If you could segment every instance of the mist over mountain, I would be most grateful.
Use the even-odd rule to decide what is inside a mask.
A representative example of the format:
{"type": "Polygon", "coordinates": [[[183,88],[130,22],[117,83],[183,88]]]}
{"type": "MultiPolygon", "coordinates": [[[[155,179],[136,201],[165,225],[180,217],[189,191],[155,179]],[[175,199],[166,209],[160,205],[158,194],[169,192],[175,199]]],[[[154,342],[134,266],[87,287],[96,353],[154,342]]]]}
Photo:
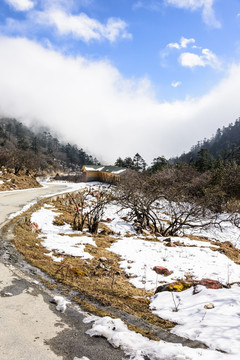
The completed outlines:
{"type": "Polygon", "coordinates": [[[203,141],[199,141],[196,145],[192,146],[191,150],[187,153],[183,153],[180,157],[172,159],[174,162],[179,161],[188,163],[191,162],[195,162],[199,160],[199,157],[203,155],[203,153],[212,161],[234,162],[240,166],[240,117],[234,123],[230,123],[227,127],[223,127],[222,129],[218,128],[215,135],[208,139],[204,139],[203,141]]]}
{"type": "Polygon", "coordinates": [[[40,173],[45,171],[49,172],[54,171],[62,171],[66,172],[79,170],[84,164],[98,164],[97,159],[86,153],[83,149],[79,148],[75,145],[61,142],[57,137],[52,135],[47,127],[37,127],[31,128],[24,125],[15,119],[5,118],[1,117],[0,120],[0,166],[3,166],[14,169],[15,174],[22,170],[40,173]]]}

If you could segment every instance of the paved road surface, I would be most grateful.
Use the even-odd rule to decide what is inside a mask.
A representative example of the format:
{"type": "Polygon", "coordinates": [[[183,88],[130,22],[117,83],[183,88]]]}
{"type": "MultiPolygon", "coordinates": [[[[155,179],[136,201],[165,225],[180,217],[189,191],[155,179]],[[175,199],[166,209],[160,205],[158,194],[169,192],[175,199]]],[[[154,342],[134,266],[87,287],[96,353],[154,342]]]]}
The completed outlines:
{"type": "MultiPolygon", "coordinates": [[[[84,312],[78,311],[73,306],[69,306],[64,314],[56,312],[55,305],[50,302],[54,294],[49,293],[36,283],[32,278],[27,276],[4,259],[0,259],[0,360],[53,360],[57,359],[68,360],[73,360],[75,357],[80,359],[84,356],[91,360],[121,360],[123,356],[122,351],[112,348],[103,338],[91,338],[84,333],[91,326],[83,324],[82,320],[86,315],[84,312]]],[[[25,205],[39,198],[44,195],[56,193],[64,189],[64,185],[49,185],[48,188],[35,189],[23,191],[4,192],[0,192],[0,228],[7,219],[10,214],[19,211],[25,205]]],[[[0,247],[2,242],[0,236],[0,247]]]]}

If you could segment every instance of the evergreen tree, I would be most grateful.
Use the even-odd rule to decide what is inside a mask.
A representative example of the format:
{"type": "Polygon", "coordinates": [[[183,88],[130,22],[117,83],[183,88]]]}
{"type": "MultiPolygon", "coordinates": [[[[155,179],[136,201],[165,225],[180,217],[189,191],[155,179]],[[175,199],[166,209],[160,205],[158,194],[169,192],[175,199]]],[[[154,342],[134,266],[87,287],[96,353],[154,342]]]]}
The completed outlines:
{"type": "Polygon", "coordinates": [[[158,172],[156,171],[161,171],[168,165],[168,161],[166,160],[164,156],[159,157],[155,158],[154,157],[152,164],[152,166],[150,168],[150,172],[153,173],[158,172]]]}
{"type": "Polygon", "coordinates": [[[115,162],[115,164],[114,165],[118,167],[125,167],[125,165],[124,161],[120,156],[115,162]]]}
{"type": "Polygon", "coordinates": [[[135,170],[140,171],[144,171],[146,167],[146,165],[147,165],[145,161],[141,156],[139,153],[136,153],[134,157],[133,158],[133,165],[135,170]]]}
{"type": "Polygon", "coordinates": [[[131,157],[126,157],[124,160],[124,167],[132,169],[134,169],[134,165],[133,161],[131,157]]]}
{"type": "Polygon", "coordinates": [[[213,168],[213,158],[212,156],[207,149],[203,148],[198,153],[198,157],[196,163],[196,167],[199,172],[204,172],[213,168]]]}

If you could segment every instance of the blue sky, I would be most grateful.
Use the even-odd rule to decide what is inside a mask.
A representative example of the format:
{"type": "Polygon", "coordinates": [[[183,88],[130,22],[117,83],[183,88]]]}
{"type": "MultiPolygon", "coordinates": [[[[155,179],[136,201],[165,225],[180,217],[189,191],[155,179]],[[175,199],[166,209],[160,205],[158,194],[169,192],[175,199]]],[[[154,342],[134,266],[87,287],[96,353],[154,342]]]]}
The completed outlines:
{"type": "Polygon", "coordinates": [[[210,136],[220,127],[234,121],[240,115],[240,104],[238,97],[240,70],[240,0],[51,0],[2,0],[0,4],[0,112],[4,115],[14,116],[27,123],[44,123],[56,130],[68,141],[72,141],[92,152],[105,162],[114,162],[117,157],[133,156],[137,151],[150,163],[153,158],[160,155],[170,156],[179,155],[197,141],[210,136]]]}

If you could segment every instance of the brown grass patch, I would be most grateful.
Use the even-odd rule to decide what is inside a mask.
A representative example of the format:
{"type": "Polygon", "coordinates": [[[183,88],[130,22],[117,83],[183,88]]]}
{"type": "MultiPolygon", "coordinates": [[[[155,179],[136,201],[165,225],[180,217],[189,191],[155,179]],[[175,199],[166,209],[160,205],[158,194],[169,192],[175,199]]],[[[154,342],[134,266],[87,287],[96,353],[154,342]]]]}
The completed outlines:
{"type": "Polygon", "coordinates": [[[230,259],[235,262],[235,263],[240,265],[240,250],[235,247],[234,246],[231,242],[227,241],[220,243],[222,242],[216,241],[212,241],[211,243],[218,246],[218,248],[212,247],[211,248],[212,251],[218,251],[223,254],[227,256],[230,259]]]}
{"type": "MultiPolygon", "coordinates": [[[[160,318],[152,314],[149,308],[149,299],[153,294],[152,292],[136,288],[131,285],[122,269],[119,266],[120,257],[117,255],[107,250],[116,239],[110,236],[105,234],[111,232],[105,224],[100,226],[106,232],[93,237],[97,246],[87,245],[85,251],[89,252],[94,258],[87,260],[75,257],[64,255],[64,260],[60,263],[54,262],[52,258],[47,255],[47,251],[42,245],[37,233],[31,232],[30,219],[31,213],[29,210],[28,214],[23,216],[24,221],[18,221],[14,230],[15,236],[13,241],[19,252],[23,254],[28,262],[37,267],[55,279],[59,282],[79,291],[85,302],[85,308],[90,305],[87,299],[93,299],[98,304],[100,308],[96,305],[98,314],[101,314],[101,306],[110,306],[118,310],[123,310],[128,313],[144,320],[151,324],[159,326],[166,329],[172,328],[175,324],[169,321],[160,318]]],[[[38,207],[34,207],[35,212],[38,207]]],[[[71,214],[67,214],[69,219],[71,214]]]]}
{"type": "Polygon", "coordinates": [[[20,174],[16,175],[12,173],[5,173],[0,176],[0,181],[1,179],[4,183],[0,185],[0,191],[4,191],[20,189],[37,188],[41,187],[41,186],[37,181],[35,177],[31,175],[20,174]]]}

